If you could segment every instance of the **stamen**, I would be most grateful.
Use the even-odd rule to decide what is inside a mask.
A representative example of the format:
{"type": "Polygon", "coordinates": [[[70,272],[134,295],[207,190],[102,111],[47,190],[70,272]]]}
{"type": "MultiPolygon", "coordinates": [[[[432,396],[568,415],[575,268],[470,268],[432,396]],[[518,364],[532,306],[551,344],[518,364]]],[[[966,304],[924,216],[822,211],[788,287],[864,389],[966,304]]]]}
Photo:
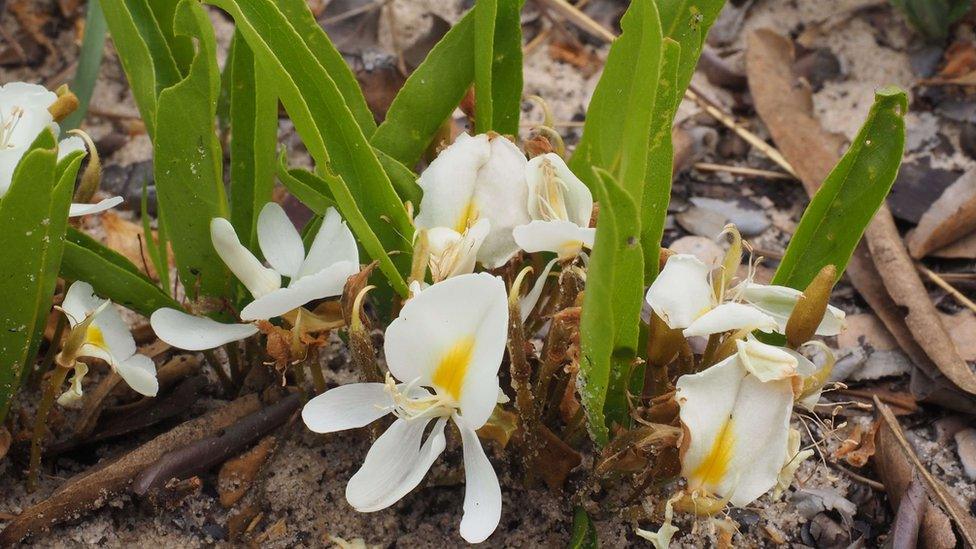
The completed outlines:
{"type": "Polygon", "coordinates": [[[0,149],[14,148],[10,141],[16,129],[24,114],[24,109],[18,106],[14,106],[11,110],[11,114],[10,118],[5,119],[0,112],[0,149]]]}
{"type": "Polygon", "coordinates": [[[435,393],[424,396],[414,397],[409,396],[419,385],[419,377],[399,387],[391,374],[387,373],[385,383],[385,390],[391,397],[394,404],[386,409],[400,419],[411,420],[451,416],[457,408],[456,403],[452,398],[435,393]]]}

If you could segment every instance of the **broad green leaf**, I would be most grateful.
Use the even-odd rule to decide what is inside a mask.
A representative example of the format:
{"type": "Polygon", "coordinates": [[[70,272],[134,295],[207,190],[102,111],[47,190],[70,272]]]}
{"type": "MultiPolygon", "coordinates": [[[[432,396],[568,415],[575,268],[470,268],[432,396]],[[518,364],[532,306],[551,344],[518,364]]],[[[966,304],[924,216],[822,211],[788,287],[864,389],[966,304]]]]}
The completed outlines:
{"type": "Polygon", "coordinates": [[[947,38],[952,25],[970,11],[973,5],[971,0],[888,0],[891,4],[903,12],[914,27],[921,32],[931,41],[943,41],[947,38]]]}
{"type": "Polygon", "coordinates": [[[575,507],[571,536],[571,538],[568,545],[569,549],[599,549],[600,546],[595,527],[590,517],[582,507],[575,507]]]}
{"type": "Polygon", "coordinates": [[[148,5],[151,9],[177,66],[183,76],[187,74],[194,57],[195,51],[192,40],[187,36],[179,34],[175,31],[176,8],[181,0],[149,0],[148,5]]]}
{"type": "Polygon", "coordinates": [[[504,134],[517,135],[523,79],[522,68],[521,29],[520,13],[523,0],[477,0],[474,9],[475,26],[474,47],[475,112],[475,132],[482,133],[491,130],[504,134]]]}
{"type": "Polygon", "coordinates": [[[73,228],[68,228],[61,268],[61,276],[70,280],[80,280],[90,283],[98,295],[147,316],[161,307],[181,308],[180,304],[173,299],[147,277],[130,261],[122,255],[103,245],[84,233],[73,228]]]}
{"type": "Polygon", "coordinates": [[[825,265],[836,265],[838,277],[842,274],[868,224],[883,203],[896,177],[904,150],[905,136],[904,116],[908,107],[907,94],[897,87],[886,87],[876,91],[875,100],[865,121],[850,147],[822,184],[806,209],[772,281],[773,284],[788,286],[803,290],[825,265]]]}
{"type": "Polygon", "coordinates": [[[277,167],[277,176],[279,180],[288,190],[294,196],[318,216],[324,215],[329,208],[336,207],[336,203],[332,196],[327,182],[312,172],[302,169],[289,169],[286,157],[282,152],[277,167]]]}
{"type": "Polygon", "coordinates": [[[597,184],[593,168],[598,167],[614,175],[637,203],[641,204],[646,171],[652,116],[659,76],[662,47],[662,33],[654,0],[634,0],[621,20],[622,33],[612,46],[603,71],[588,108],[583,134],[570,163],[571,169],[590,185],[597,184]]]}
{"type": "Polygon", "coordinates": [[[77,68],[71,83],[72,92],[78,97],[79,103],[78,109],[61,122],[61,130],[65,132],[79,127],[87,112],[92,94],[101,66],[107,33],[107,24],[101,6],[100,0],[88,0],[84,35],[78,58],[77,68]]]}
{"type": "Polygon", "coordinates": [[[7,259],[0,271],[0,292],[4,297],[0,312],[0,424],[5,416],[11,399],[18,389],[23,371],[33,362],[50,309],[63,247],[64,235],[75,176],[82,159],[81,152],[71,155],[59,164],[55,136],[47,129],[39,135],[15,169],[9,189],[0,201],[0,248],[7,259]]]}
{"type": "Polygon", "coordinates": [[[276,0],[276,5],[305,42],[309,49],[334,82],[364,134],[368,136],[377,129],[376,122],[367,104],[361,88],[354,74],[316,19],[310,10],[307,0],[276,0]]]}
{"type": "Polygon", "coordinates": [[[158,99],[157,132],[154,143],[154,170],[160,217],[172,242],[174,256],[181,280],[191,299],[195,299],[198,294],[216,297],[227,297],[230,286],[230,274],[214,249],[210,237],[211,218],[229,216],[222,175],[222,152],[214,127],[219,81],[219,74],[216,63],[216,45],[212,27],[205,9],[194,0],[183,0],[176,10],[176,29],[180,34],[198,38],[199,48],[186,78],[161,92],[158,99]]]}
{"type": "Polygon", "coordinates": [[[580,326],[580,390],[590,432],[597,444],[603,446],[609,439],[608,420],[627,425],[626,383],[631,366],[637,354],[641,305],[643,297],[643,268],[635,203],[626,191],[605,171],[598,168],[595,188],[600,207],[595,243],[589,265],[580,326]]]}
{"type": "Polygon", "coordinates": [[[412,223],[401,200],[334,82],[293,27],[275,5],[263,0],[209,0],[215,5],[228,12],[260,62],[277,84],[278,94],[317,166],[317,173],[327,181],[341,213],[371,257],[380,261],[381,269],[394,289],[402,296],[407,296],[407,288],[402,272],[408,271],[413,230],[412,223]],[[387,252],[398,251],[398,264],[394,264],[387,252]]]}
{"type": "Polygon", "coordinates": [[[645,284],[649,285],[657,275],[659,264],[659,254],[670,198],[673,169],[673,153],[672,130],[673,122],[680,99],[677,80],[681,46],[671,38],[664,38],[661,67],[650,137],[650,149],[648,154],[646,179],[647,183],[642,200],[641,215],[642,219],[641,236],[644,258],[645,284]]]}
{"type": "Polygon", "coordinates": [[[385,119],[369,140],[373,145],[406,166],[414,166],[428,147],[442,124],[451,114],[461,101],[474,79],[474,9],[448,31],[406,81],[389,108],[385,119]]]}
{"type": "Polygon", "coordinates": [[[182,78],[176,62],[149,4],[150,0],[100,0],[110,32],[135,100],[150,136],[155,136],[156,120],[156,104],[159,91],[178,82],[182,78]]]}
{"type": "Polygon", "coordinates": [[[661,22],[663,36],[677,42],[681,48],[677,72],[677,96],[679,101],[691,80],[709,30],[724,5],[725,0],[659,0],[657,4],[661,22]]]}
{"type": "Polygon", "coordinates": [[[475,131],[480,134],[493,129],[493,95],[492,90],[493,78],[492,71],[494,63],[494,46],[496,19],[498,11],[498,0],[477,0],[473,9],[475,16],[474,58],[475,98],[475,131]]]}
{"type": "Polygon", "coordinates": [[[230,219],[242,243],[253,251],[257,248],[256,231],[257,217],[264,204],[270,201],[274,184],[275,160],[278,124],[278,103],[273,84],[267,73],[256,61],[248,45],[239,34],[235,34],[232,55],[227,62],[231,65],[230,110],[230,128],[231,132],[230,153],[230,219]]]}
{"type": "Polygon", "coordinates": [[[412,170],[394,158],[374,146],[374,151],[377,155],[398,195],[404,203],[411,202],[416,210],[422,197],[422,191],[417,182],[418,177],[412,170]]]}

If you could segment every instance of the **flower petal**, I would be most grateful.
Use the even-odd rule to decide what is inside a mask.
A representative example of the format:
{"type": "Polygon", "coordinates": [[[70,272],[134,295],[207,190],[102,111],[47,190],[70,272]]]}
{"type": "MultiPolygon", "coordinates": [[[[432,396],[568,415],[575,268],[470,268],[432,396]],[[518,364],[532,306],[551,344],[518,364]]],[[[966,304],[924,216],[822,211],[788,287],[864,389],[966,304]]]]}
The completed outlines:
{"type": "Polygon", "coordinates": [[[474,270],[478,252],[490,230],[490,223],[488,219],[481,219],[462,233],[458,233],[449,227],[436,227],[428,230],[429,262],[432,278],[435,283],[454,276],[472,273],[474,270]]]}
{"type": "Polygon", "coordinates": [[[58,154],[57,159],[59,162],[68,155],[74,152],[79,151],[87,153],[87,149],[84,141],[81,137],[73,135],[60,141],[58,145],[58,154]]]}
{"type": "Polygon", "coordinates": [[[731,330],[740,330],[744,329],[753,330],[757,329],[767,333],[777,329],[777,323],[772,317],[752,306],[740,303],[730,302],[719,305],[697,318],[682,332],[685,337],[704,336],[731,330]]]}
{"type": "Polygon", "coordinates": [[[491,414],[497,397],[498,385],[497,375],[507,340],[508,307],[505,286],[501,278],[485,273],[456,276],[431,286],[406,302],[399,316],[388,326],[384,346],[388,367],[397,379],[407,382],[418,380],[420,385],[434,386],[440,395],[448,395],[459,403],[462,414],[472,428],[480,428],[491,414]]]}
{"type": "Polygon", "coordinates": [[[315,274],[336,263],[346,261],[356,265],[358,270],[359,260],[359,254],[355,239],[352,233],[335,209],[329,208],[326,213],[322,223],[311,245],[307,256],[298,273],[298,279],[315,274]]]}
{"type": "Polygon", "coordinates": [[[573,258],[579,254],[584,247],[592,248],[595,237],[595,228],[581,227],[570,221],[546,221],[534,220],[527,224],[518,226],[513,231],[513,237],[518,246],[523,250],[530,253],[543,252],[552,252],[557,253],[559,258],[564,260],[573,258]]]}
{"type": "Polygon", "coordinates": [[[261,251],[272,268],[282,275],[294,278],[299,271],[305,258],[305,249],[300,235],[281,206],[274,202],[268,202],[263,207],[258,217],[256,230],[261,251]]]}
{"type": "Polygon", "coordinates": [[[145,396],[154,397],[158,392],[159,388],[156,369],[154,362],[147,356],[140,354],[135,354],[116,365],[116,371],[130,387],[136,392],[145,396]]]}
{"type": "Polygon", "coordinates": [[[435,227],[449,227],[460,233],[467,227],[471,213],[478,214],[479,210],[471,210],[479,170],[488,160],[491,153],[491,148],[486,134],[471,136],[467,134],[460,134],[452,144],[444,149],[421,174],[417,184],[424,190],[415,224],[418,229],[431,229],[435,227]]]}
{"type": "Polygon", "coordinates": [[[288,287],[275,290],[258,298],[243,308],[240,314],[240,318],[245,321],[264,320],[280,316],[316,299],[320,299],[340,295],[348,278],[359,271],[359,265],[346,261],[341,261],[333,264],[321,271],[295,280],[288,287]]]}
{"type": "Polygon", "coordinates": [[[521,321],[524,323],[538,303],[546,283],[553,268],[559,258],[557,257],[549,261],[533,285],[530,291],[520,301],[520,311],[521,321]]]}
{"type": "Polygon", "coordinates": [[[57,400],[58,404],[67,408],[77,408],[81,407],[81,400],[83,396],[83,390],[82,381],[89,371],[87,364],[79,361],[75,363],[72,377],[69,381],[69,388],[60,395],[57,400]]]}
{"type": "Polygon", "coordinates": [[[302,417],[307,427],[312,431],[318,433],[328,433],[357,428],[367,425],[389,413],[394,403],[384,383],[352,383],[329,390],[311,399],[302,409],[302,417]]]}
{"type": "MultiPolygon", "coordinates": [[[[790,287],[750,283],[743,286],[741,294],[746,301],[773,317],[779,326],[777,332],[784,333],[789,318],[802,292],[790,287]]],[[[837,335],[844,329],[846,313],[834,306],[828,305],[823,319],[815,332],[816,335],[825,336],[832,336],[837,335]]]]}
{"type": "Polygon", "coordinates": [[[529,160],[526,166],[526,181],[528,188],[528,208],[531,218],[535,220],[542,220],[547,219],[540,199],[543,195],[539,192],[545,182],[543,166],[547,163],[562,183],[560,187],[565,209],[568,214],[568,220],[581,227],[588,227],[592,216],[593,202],[592,194],[588,187],[569,169],[562,157],[554,153],[548,153],[534,157],[529,160]]]}
{"type": "Polygon", "coordinates": [[[227,266],[249,291],[253,297],[258,298],[280,288],[281,284],[280,274],[271,269],[264,267],[250,251],[242,245],[233,227],[229,221],[223,218],[214,218],[211,222],[211,235],[213,246],[220,257],[227,266]]]}
{"type": "Polygon", "coordinates": [[[369,512],[381,510],[395,503],[419,484],[446,445],[444,430],[447,418],[440,418],[427,438],[421,445],[422,438],[430,419],[410,421],[398,418],[374,443],[368,452],[362,466],[349,480],[345,492],[347,501],[360,512],[369,512]]]}
{"type": "Polygon", "coordinates": [[[74,203],[70,204],[68,217],[77,217],[86,215],[90,215],[106,211],[122,203],[125,199],[120,196],[110,197],[93,204],[83,203],[74,203]]]}
{"type": "Polygon", "coordinates": [[[763,343],[750,337],[747,341],[736,341],[737,353],[740,362],[746,370],[761,381],[766,382],[791,378],[797,374],[798,361],[793,355],[782,348],[763,343]]]}
{"type": "Polygon", "coordinates": [[[193,351],[200,351],[214,348],[229,342],[236,341],[252,336],[258,332],[257,327],[251,324],[224,324],[206,317],[196,316],[171,308],[162,308],[155,311],[150,318],[150,325],[160,339],[176,348],[193,351]]]}
{"type": "Polygon", "coordinates": [[[480,216],[489,219],[491,223],[490,231],[478,253],[478,260],[489,270],[506,264],[518,250],[512,232],[515,227],[526,224],[530,221],[527,206],[528,189],[525,180],[525,168],[527,161],[523,153],[509,139],[499,136],[490,139],[490,157],[478,173],[478,178],[474,190],[473,203],[480,216]]]}
{"type": "Polygon", "coordinates": [[[89,283],[82,281],[75,281],[68,289],[62,302],[61,307],[66,314],[70,328],[81,322],[90,314],[99,308],[107,300],[97,297],[94,293],[93,287],[89,283]]]}
{"type": "Polygon", "coordinates": [[[468,543],[480,543],[489,537],[496,529],[500,520],[502,505],[501,491],[497,476],[485,453],[475,430],[468,426],[463,419],[454,417],[462,438],[465,478],[465,491],[463,507],[463,515],[460,525],[460,534],[468,543]]]}
{"type": "Polygon", "coordinates": [[[668,258],[667,263],[648,290],[645,299],[655,313],[662,318],[671,330],[688,328],[694,321],[712,308],[714,296],[708,277],[710,268],[694,256],[689,254],[675,254],[668,258]]]}
{"type": "Polygon", "coordinates": [[[73,327],[90,315],[95,315],[85,334],[85,343],[80,350],[83,356],[90,356],[102,359],[111,364],[126,359],[135,353],[136,347],[128,326],[124,321],[116,308],[106,300],[95,295],[92,286],[86,282],[76,281],[69,287],[61,308],[68,314],[69,324],[73,327]]]}
{"type": "Polygon", "coordinates": [[[728,497],[733,505],[740,507],[748,504],[776,485],[780,471],[786,459],[789,418],[792,408],[793,392],[789,379],[764,383],[747,372],[736,355],[697,374],[681,376],[676,385],[676,398],[680,407],[680,419],[686,431],[686,439],[682,444],[682,475],[687,478],[690,490],[704,490],[711,494],[728,497]]]}

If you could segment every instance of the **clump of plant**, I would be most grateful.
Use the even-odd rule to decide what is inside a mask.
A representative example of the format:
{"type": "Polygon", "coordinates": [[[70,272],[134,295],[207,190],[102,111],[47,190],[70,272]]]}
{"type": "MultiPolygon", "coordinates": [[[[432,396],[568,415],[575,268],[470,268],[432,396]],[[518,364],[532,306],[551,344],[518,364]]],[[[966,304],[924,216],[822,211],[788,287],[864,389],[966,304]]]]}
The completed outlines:
{"type": "MultiPolygon", "coordinates": [[[[808,207],[770,286],[756,283],[748,245],[732,225],[722,233],[729,250],[719,266],[660,248],[672,176],[671,125],[721,1],[632,1],[589,107],[581,140],[570,155],[550,118],[520,134],[522,93],[519,0],[479,0],[406,81],[381,124],[376,124],[352,73],[302,0],[211,0],[237,25],[228,61],[221,72],[208,11],[198,0],[103,0],[107,22],[153,144],[159,235],[144,242],[160,280],[149,279],[127,260],[67,224],[68,204],[81,153],[60,154],[47,120],[26,130],[5,118],[3,139],[20,147],[11,185],[0,203],[0,247],[13,253],[42,252],[0,277],[0,288],[17,299],[2,306],[0,405],[5,412],[22,370],[33,368],[59,276],[71,283],[59,308],[64,316],[41,365],[52,370],[35,431],[35,465],[39,461],[47,409],[86,398],[80,382],[92,364],[104,361],[138,393],[153,397],[158,387],[153,362],[139,354],[111,301],[149,317],[156,336],[176,348],[203,352],[229,395],[279,382],[304,392],[303,422],[313,432],[328,433],[381,423],[380,433],[345,489],[348,502],[360,512],[384,510],[418,486],[455,433],[460,435],[466,481],[460,535],[470,543],[486,540],[499,524],[505,497],[485,448],[517,453],[527,480],[560,490],[574,473],[575,535],[586,535],[590,514],[664,500],[665,522],[658,532],[637,531],[662,548],[670,542],[674,511],[708,515],[787,489],[800,462],[811,454],[790,422],[794,409],[813,414],[832,367],[830,350],[813,338],[839,334],[845,315],[828,304],[830,292],[894,179],[903,149],[905,94],[883,88],[860,134],[808,207]],[[319,357],[333,332],[347,343],[362,382],[328,389],[319,357]],[[288,167],[276,142],[280,102],[315,162],[313,171],[288,167]],[[300,231],[271,197],[275,178],[316,214],[300,231]],[[471,131],[449,138],[450,116],[473,85],[471,131]],[[595,497],[600,485],[629,490],[620,500],[595,497]],[[585,452],[596,455],[592,469],[579,471],[585,452]],[[383,330],[382,354],[374,347],[373,328],[383,330]],[[225,151],[230,155],[229,185],[223,175],[225,151]],[[178,280],[169,281],[170,248],[178,280]]],[[[143,203],[145,234],[152,233],[143,203]]]]}

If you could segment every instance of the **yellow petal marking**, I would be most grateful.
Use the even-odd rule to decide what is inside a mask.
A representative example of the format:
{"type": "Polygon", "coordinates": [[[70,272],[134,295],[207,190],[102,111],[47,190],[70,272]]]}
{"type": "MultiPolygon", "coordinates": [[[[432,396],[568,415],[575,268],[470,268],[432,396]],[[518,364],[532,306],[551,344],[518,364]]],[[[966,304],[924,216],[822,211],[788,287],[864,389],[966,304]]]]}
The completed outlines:
{"type": "Polygon", "coordinates": [[[715,439],[709,452],[689,477],[689,484],[695,489],[702,487],[711,487],[718,486],[726,475],[729,464],[732,458],[735,441],[732,418],[730,417],[725,422],[715,439]]]}
{"type": "Polygon", "coordinates": [[[101,349],[107,349],[107,347],[102,330],[96,325],[93,323],[86,328],[85,342],[101,349]]]}
{"type": "Polygon", "coordinates": [[[462,234],[477,221],[479,214],[477,206],[472,199],[465,206],[461,212],[455,227],[454,228],[455,231],[462,234]]]}
{"type": "Polygon", "coordinates": [[[433,385],[449,394],[455,401],[459,400],[468,367],[472,358],[474,347],[474,336],[467,336],[458,340],[444,353],[432,378],[433,385]]]}

